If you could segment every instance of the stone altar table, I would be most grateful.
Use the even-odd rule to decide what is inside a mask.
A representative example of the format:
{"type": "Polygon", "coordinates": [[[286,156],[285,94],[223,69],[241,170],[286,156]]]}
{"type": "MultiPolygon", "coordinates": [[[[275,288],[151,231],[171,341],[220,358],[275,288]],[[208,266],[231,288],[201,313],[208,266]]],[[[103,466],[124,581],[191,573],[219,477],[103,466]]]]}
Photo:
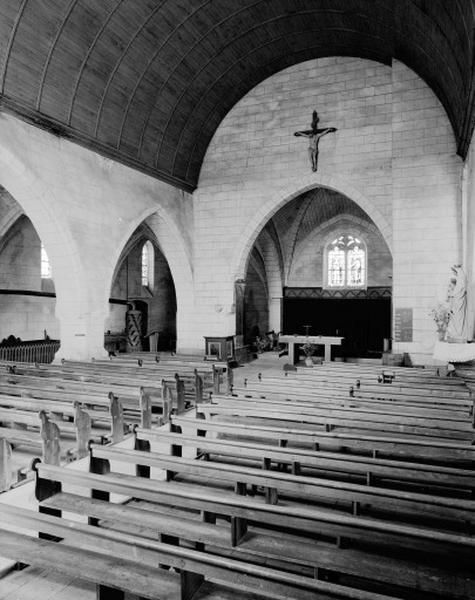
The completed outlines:
{"type": "Polygon", "coordinates": [[[289,361],[291,364],[295,364],[295,345],[300,344],[311,343],[317,345],[324,345],[324,361],[331,361],[331,346],[341,345],[344,338],[335,336],[312,336],[290,335],[279,335],[279,343],[284,343],[288,344],[288,349],[289,361]]]}

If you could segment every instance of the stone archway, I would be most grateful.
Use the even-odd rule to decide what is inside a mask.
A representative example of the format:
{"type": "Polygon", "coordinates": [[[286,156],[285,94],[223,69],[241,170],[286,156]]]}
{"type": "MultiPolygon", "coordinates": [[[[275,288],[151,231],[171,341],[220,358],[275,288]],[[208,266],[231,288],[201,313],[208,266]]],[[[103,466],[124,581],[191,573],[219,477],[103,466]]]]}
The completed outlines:
{"type": "Polygon", "coordinates": [[[78,340],[73,339],[77,332],[88,331],[94,316],[83,314],[86,296],[82,266],[68,226],[58,213],[51,208],[55,193],[32,169],[28,169],[18,156],[5,145],[0,143],[0,183],[17,202],[21,210],[10,215],[10,219],[5,222],[5,226],[11,226],[13,221],[22,213],[28,217],[45,247],[53,270],[56,295],[56,306],[55,313],[60,323],[61,348],[56,357],[82,354],[80,349],[76,354],[78,340]]]}
{"type": "Polygon", "coordinates": [[[392,251],[392,226],[372,200],[363,195],[357,188],[341,177],[312,174],[297,182],[288,185],[280,190],[277,196],[269,199],[253,216],[240,237],[239,243],[235,246],[233,254],[235,261],[230,273],[234,279],[239,279],[244,276],[247,260],[250,252],[255,241],[265,225],[274,214],[287,203],[298,196],[310,190],[318,187],[329,188],[342,194],[358,204],[369,216],[377,226],[388,246],[392,251]]]}
{"type": "Polygon", "coordinates": [[[175,288],[177,307],[176,324],[177,350],[191,347],[187,339],[189,332],[188,324],[194,308],[194,288],[193,275],[190,260],[182,234],[174,220],[163,207],[154,206],[145,210],[129,225],[116,249],[114,260],[111,264],[109,281],[112,283],[117,264],[124,249],[134,232],[141,223],[145,224],[153,235],[154,241],[160,249],[168,263],[175,288]]]}

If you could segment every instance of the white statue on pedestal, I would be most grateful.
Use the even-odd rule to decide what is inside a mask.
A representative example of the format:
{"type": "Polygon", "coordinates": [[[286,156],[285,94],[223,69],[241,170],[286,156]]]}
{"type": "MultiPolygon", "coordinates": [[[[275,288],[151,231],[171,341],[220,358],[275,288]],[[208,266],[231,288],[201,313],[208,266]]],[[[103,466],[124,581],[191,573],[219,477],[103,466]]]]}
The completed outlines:
{"type": "Polygon", "coordinates": [[[467,302],[467,280],[466,275],[461,265],[453,265],[452,270],[453,274],[450,281],[447,298],[450,309],[450,315],[447,327],[446,337],[446,341],[450,343],[466,343],[470,338],[468,327],[467,302]]]}

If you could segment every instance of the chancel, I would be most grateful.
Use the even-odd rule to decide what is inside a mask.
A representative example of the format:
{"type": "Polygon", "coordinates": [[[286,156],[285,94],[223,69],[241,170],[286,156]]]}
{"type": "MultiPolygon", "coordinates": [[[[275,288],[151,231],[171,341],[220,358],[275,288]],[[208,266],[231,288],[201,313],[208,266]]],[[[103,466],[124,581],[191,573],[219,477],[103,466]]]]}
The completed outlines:
{"type": "Polygon", "coordinates": [[[263,600],[267,599],[474,600],[475,503],[473,390],[475,383],[475,185],[474,2],[470,0],[335,0],[189,1],[7,0],[0,7],[0,600],[263,600]]]}

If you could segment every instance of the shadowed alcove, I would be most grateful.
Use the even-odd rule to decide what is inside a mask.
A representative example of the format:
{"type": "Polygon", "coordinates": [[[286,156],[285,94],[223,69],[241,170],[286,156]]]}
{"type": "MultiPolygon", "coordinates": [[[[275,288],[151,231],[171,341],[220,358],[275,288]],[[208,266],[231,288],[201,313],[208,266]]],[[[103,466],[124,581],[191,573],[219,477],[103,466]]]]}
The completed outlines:
{"type": "Polygon", "coordinates": [[[353,201],[338,192],[324,188],[315,188],[295,198],[279,210],[268,222],[258,237],[250,253],[245,282],[243,321],[245,342],[252,343],[257,336],[272,330],[290,334],[339,335],[345,338],[343,346],[335,351],[335,355],[376,357],[381,355],[385,340],[391,337],[391,323],[392,259],[390,251],[381,233],[368,214],[353,201]],[[360,272],[354,276],[350,274],[352,257],[356,257],[360,272]],[[332,276],[332,263],[334,272],[337,265],[340,270],[338,276],[332,276]],[[333,265],[334,255],[341,261],[333,265]]]}

